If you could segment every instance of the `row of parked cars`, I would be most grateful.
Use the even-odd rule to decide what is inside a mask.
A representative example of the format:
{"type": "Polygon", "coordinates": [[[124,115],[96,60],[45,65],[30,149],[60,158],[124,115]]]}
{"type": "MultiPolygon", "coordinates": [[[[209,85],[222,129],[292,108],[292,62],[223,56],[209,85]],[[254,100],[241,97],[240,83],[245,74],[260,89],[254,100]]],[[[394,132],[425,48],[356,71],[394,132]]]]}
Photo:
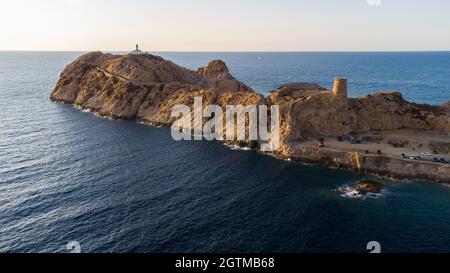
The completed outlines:
{"type": "Polygon", "coordinates": [[[439,163],[450,164],[450,160],[449,160],[445,158],[440,158],[436,157],[432,158],[432,154],[428,152],[422,152],[420,156],[416,155],[410,155],[402,154],[401,157],[403,159],[418,160],[424,160],[431,161],[439,163]]]}

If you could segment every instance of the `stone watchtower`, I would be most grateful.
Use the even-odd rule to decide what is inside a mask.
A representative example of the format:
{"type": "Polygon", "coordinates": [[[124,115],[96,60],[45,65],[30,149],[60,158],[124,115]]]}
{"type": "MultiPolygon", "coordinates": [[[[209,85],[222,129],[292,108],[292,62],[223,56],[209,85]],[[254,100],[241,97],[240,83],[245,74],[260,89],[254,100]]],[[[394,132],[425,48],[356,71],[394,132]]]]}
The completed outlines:
{"type": "Polygon", "coordinates": [[[336,78],[334,82],[333,94],[336,96],[342,97],[346,97],[348,96],[347,85],[347,79],[340,78],[336,78]]]}

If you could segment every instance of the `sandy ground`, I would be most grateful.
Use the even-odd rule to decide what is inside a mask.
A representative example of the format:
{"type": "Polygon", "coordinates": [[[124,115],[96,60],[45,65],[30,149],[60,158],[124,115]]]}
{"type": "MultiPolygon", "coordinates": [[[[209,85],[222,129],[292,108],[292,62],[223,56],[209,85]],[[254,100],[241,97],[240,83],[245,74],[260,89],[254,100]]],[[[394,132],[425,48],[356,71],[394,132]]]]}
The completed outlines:
{"type": "MultiPolygon", "coordinates": [[[[359,152],[364,154],[367,150],[371,154],[376,154],[380,149],[383,155],[395,158],[400,158],[402,153],[408,156],[421,156],[422,160],[431,161],[435,158],[443,158],[450,159],[450,153],[445,151],[446,149],[437,154],[433,154],[433,149],[429,148],[430,143],[441,143],[441,147],[443,146],[450,147],[450,136],[446,135],[440,135],[433,132],[408,130],[398,130],[394,131],[387,131],[372,133],[362,134],[354,137],[361,140],[368,139],[367,144],[352,144],[347,140],[339,141],[335,138],[325,138],[325,147],[331,149],[343,151],[359,152]],[[393,140],[406,143],[402,148],[397,148],[390,144],[393,140]],[[431,156],[427,157],[420,155],[425,152],[431,153],[431,156]]],[[[310,144],[317,145],[317,141],[310,141],[310,144]]]]}

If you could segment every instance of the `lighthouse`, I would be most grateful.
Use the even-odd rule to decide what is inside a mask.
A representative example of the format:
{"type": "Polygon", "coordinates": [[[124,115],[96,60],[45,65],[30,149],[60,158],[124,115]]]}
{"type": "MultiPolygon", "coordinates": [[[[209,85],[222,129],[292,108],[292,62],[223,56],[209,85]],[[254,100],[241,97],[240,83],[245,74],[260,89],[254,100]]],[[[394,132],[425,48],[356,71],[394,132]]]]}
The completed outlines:
{"type": "Polygon", "coordinates": [[[130,52],[129,54],[132,55],[144,55],[146,54],[139,49],[139,45],[137,43],[136,45],[136,49],[130,52]]]}

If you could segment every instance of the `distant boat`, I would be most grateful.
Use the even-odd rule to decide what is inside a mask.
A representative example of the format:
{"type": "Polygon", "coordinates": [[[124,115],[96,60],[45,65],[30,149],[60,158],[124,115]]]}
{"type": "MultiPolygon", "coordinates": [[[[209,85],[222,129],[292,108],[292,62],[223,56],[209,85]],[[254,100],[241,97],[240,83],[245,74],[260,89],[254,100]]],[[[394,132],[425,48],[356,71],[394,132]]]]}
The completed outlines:
{"type": "Polygon", "coordinates": [[[261,60],[263,58],[260,56],[258,56],[258,60],[261,60]]]}

